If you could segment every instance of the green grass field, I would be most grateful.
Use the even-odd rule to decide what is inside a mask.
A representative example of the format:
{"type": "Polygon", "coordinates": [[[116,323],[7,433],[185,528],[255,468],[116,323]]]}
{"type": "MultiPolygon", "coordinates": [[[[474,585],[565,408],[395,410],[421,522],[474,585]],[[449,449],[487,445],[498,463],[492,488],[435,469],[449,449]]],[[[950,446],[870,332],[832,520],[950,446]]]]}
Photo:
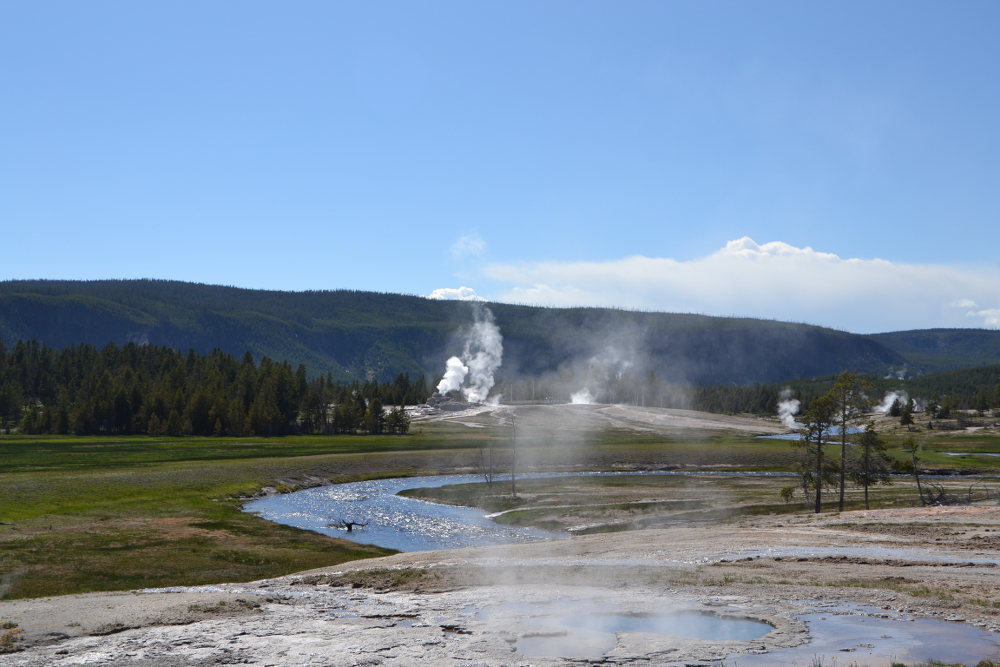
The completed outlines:
{"type": "MultiPolygon", "coordinates": [[[[419,427],[414,435],[399,437],[290,437],[277,439],[0,437],[0,597],[17,598],[81,592],[252,580],[384,554],[388,551],[271,523],[241,511],[242,499],[278,482],[290,487],[308,478],[340,482],[376,477],[432,474],[471,470],[479,446],[492,441],[502,455],[508,442],[505,432],[447,424],[419,427]]],[[[582,436],[539,432],[518,442],[520,469],[599,470],[634,470],[668,468],[743,470],[790,470],[796,453],[786,441],[764,440],[735,434],[695,431],[658,436],[611,430],[582,436]]],[[[655,482],[633,477],[600,481],[600,501],[588,496],[597,488],[521,485],[522,499],[501,509],[515,509],[529,497],[536,508],[504,515],[502,521],[558,528],[579,524],[584,518],[595,525],[584,532],[660,525],[666,516],[723,519],[727,510],[714,504],[669,507],[641,503],[643,494],[663,495],[648,485],[674,483],[676,500],[690,500],[693,492],[713,495],[750,512],[802,511],[802,503],[780,504],[778,486],[794,484],[794,479],[704,478],[696,482],[655,482]],[[561,504],[579,507],[556,518],[549,507],[561,504]]],[[[981,455],[1000,451],[1000,437],[991,434],[915,433],[924,465],[968,472],[996,472],[1000,458],[981,455]],[[964,457],[947,457],[946,452],[972,452],[964,457]]],[[[907,491],[901,485],[878,490],[876,503],[896,503],[907,491]]],[[[445,499],[462,504],[483,504],[471,497],[445,499]]],[[[897,447],[903,436],[891,435],[891,447],[897,447]]]]}

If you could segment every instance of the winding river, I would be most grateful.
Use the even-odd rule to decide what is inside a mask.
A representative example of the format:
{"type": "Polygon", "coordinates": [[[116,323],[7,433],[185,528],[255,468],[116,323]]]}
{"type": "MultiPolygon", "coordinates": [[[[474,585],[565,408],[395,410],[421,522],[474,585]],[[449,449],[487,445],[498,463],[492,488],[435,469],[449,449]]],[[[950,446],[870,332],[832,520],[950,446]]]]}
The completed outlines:
{"type": "MultiPolygon", "coordinates": [[[[445,485],[483,482],[480,475],[440,475],[434,476],[384,479],[319,487],[264,498],[245,504],[244,509],[271,521],[363,543],[405,551],[420,551],[548,539],[565,538],[566,534],[496,524],[483,509],[438,504],[395,495],[404,489],[441,487],[445,485]],[[346,521],[368,525],[350,532],[328,525],[346,521]]],[[[583,476],[655,475],[704,475],[704,472],[663,471],[658,472],[586,473],[541,473],[520,475],[520,479],[583,476]]],[[[717,473],[716,475],[751,475],[755,473],[717,473]]],[[[756,473],[758,475],[780,476],[786,473],[756,473]]]]}
{"type": "Polygon", "coordinates": [[[396,495],[400,490],[477,482],[483,481],[479,475],[443,475],[439,476],[384,479],[319,487],[265,498],[246,504],[245,510],[276,522],[368,544],[405,551],[419,551],[514,542],[561,537],[557,534],[539,530],[503,526],[492,521],[482,509],[437,504],[396,495]],[[367,525],[349,532],[327,524],[349,521],[367,525]]]}

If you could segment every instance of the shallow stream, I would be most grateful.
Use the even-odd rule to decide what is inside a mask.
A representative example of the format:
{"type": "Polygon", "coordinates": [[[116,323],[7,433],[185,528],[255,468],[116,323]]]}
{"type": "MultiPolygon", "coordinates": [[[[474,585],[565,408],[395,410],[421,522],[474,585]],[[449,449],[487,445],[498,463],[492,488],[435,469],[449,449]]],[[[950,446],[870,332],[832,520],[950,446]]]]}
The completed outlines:
{"type": "Polygon", "coordinates": [[[556,534],[539,530],[505,526],[495,523],[481,509],[438,504],[395,495],[405,489],[438,487],[442,485],[481,482],[483,477],[476,475],[445,475],[439,476],[385,479],[325,486],[265,498],[246,504],[244,509],[272,521],[355,541],[403,551],[419,551],[513,542],[560,537],[556,534]],[[348,531],[327,524],[349,521],[368,525],[348,531]]]}
{"type": "MultiPolygon", "coordinates": [[[[567,537],[566,534],[497,524],[481,509],[438,504],[395,495],[404,489],[441,487],[445,485],[483,482],[479,475],[441,475],[433,476],[388,479],[332,485],[272,496],[247,503],[243,509],[272,521],[355,541],[403,551],[420,551],[567,537]],[[328,525],[344,520],[367,525],[350,531],[328,525]]],[[[737,475],[780,476],[784,473],[692,473],[680,471],[597,473],[547,473],[522,475],[520,479],[563,477],[640,475],[737,475]]]]}

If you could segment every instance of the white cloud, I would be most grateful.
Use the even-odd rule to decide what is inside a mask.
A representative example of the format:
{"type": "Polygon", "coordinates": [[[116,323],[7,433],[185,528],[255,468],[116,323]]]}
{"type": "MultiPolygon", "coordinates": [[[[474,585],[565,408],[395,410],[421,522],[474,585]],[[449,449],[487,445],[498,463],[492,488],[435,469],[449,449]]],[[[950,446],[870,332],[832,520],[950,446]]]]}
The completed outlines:
{"type": "Polygon", "coordinates": [[[468,257],[482,256],[487,250],[487,245],[485,241],[477,235],[473,234],[471,235],[463,235],[454,243],[450,246],[450,252],[453,258],[459,260],[468,257]]]}
{"type": "Polygon", "coordinates": [[[438,300],[480,301],[486,301],[486,299],[478,296],[473,288],[463,286],[459,288],[441,288],[433,290],[426,298],[438,300]]]}
{"type": "Polygon", "coordinates": [[[993,327],[1000,328],[1000,309],[983,309],[985,310],[971,311],[965,314],[970,317],[980,317],[984,318],[983,324],[987,327],[993,327]]]}
{"type": "Polygon", "coordinates": [[[744,236],[709,256],[690,261],[636,256],[604,262],[548,262],[529,264],[499,264],[488,267],[485,275],[509,286],[498,298],[502,300],[560,306],[591,305],[631,307],[665,311],[760,317],[820,324],[858,332],[869,332],[934,327],[1000,326],[1000,311],[987,308],[969,312],[983,320],[971,323],[958,308],[970,308],[969,303],[996,303],[1000,298],[1000,269],[993,267],[975,270],[952,266],[900,264],[878,259],[843,259],[833,254],[776,242],[759,244],[744,236]]]}
{"type": "Polygon", "coordinates": [[[976,308],[979,306],[975,302],[969,299],[960,299],[948,304],[953,307],[964,308],[976,308]]]}

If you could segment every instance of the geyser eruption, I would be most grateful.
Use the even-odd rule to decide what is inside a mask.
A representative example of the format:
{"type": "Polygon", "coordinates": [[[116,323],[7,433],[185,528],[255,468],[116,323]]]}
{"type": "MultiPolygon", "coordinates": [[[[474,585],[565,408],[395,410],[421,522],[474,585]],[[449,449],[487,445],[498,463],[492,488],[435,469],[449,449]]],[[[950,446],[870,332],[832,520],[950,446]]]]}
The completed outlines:
{"type": "Polygon", "coordinates": [[[599,354],[591,358],[582,370],[583,378],[583,387],[569,395],[572,404],[596,404],[599,398],[616,403],[619,397],[618,392],[609,389],[613,384],[621,380],[624,375],[633,365],[632,361],[624,357],[623,353],[609,345],[599,354]]]}
{"type": "Polygon", "coordinates": [[[462,359],[468,366],[469,386],[462,389],[467,402],[484,402],[495,383],[493,373],[501,365],[503,348],[502,343],[503,338],[491,311],[483,305],[474,310],[475,320],[467,337],[462,359]]]}
{"type": "Polygon", "coordinates": [[[886,393],[880,404],[874,408],[874,411],[885,414],[889,412],[893,405],[894,401],[898,400],[901,406],[905,406],[909,404],[910,398],[906,391],[891,391],[886,393]]]}
{"type": "Polygon", "coordinates": [[[473,308],[474,321],[466,335],[462,357],[451,357],[446,363],[446,372],[437,387],[438,394],[445,395],[450,391],[461,390],[467,402],[484,403],[495,383],[494,372],[502,364],[503,338],[490,310],[484,306],[477,306],[473,308]]]}
{"type": "Polygon", "coordinates": [[[456,357],[451,357],[446,363],[446,371],[436,390],[440,394],[444,395],[451,391],[460,389],[469,370],[469,368],[463,364],[460,358],[456,357]]]}
{"type": "Polygon", "coordinates": [[[797,429],[799,426],[795,420],[794,415],[798,413],[801,404],[799,400],[792,398],[792,392],[790,388],[784,388],[779,395],[779,401],[777,409],[778,416],[785,426],[791,430],[797,429]]]}

